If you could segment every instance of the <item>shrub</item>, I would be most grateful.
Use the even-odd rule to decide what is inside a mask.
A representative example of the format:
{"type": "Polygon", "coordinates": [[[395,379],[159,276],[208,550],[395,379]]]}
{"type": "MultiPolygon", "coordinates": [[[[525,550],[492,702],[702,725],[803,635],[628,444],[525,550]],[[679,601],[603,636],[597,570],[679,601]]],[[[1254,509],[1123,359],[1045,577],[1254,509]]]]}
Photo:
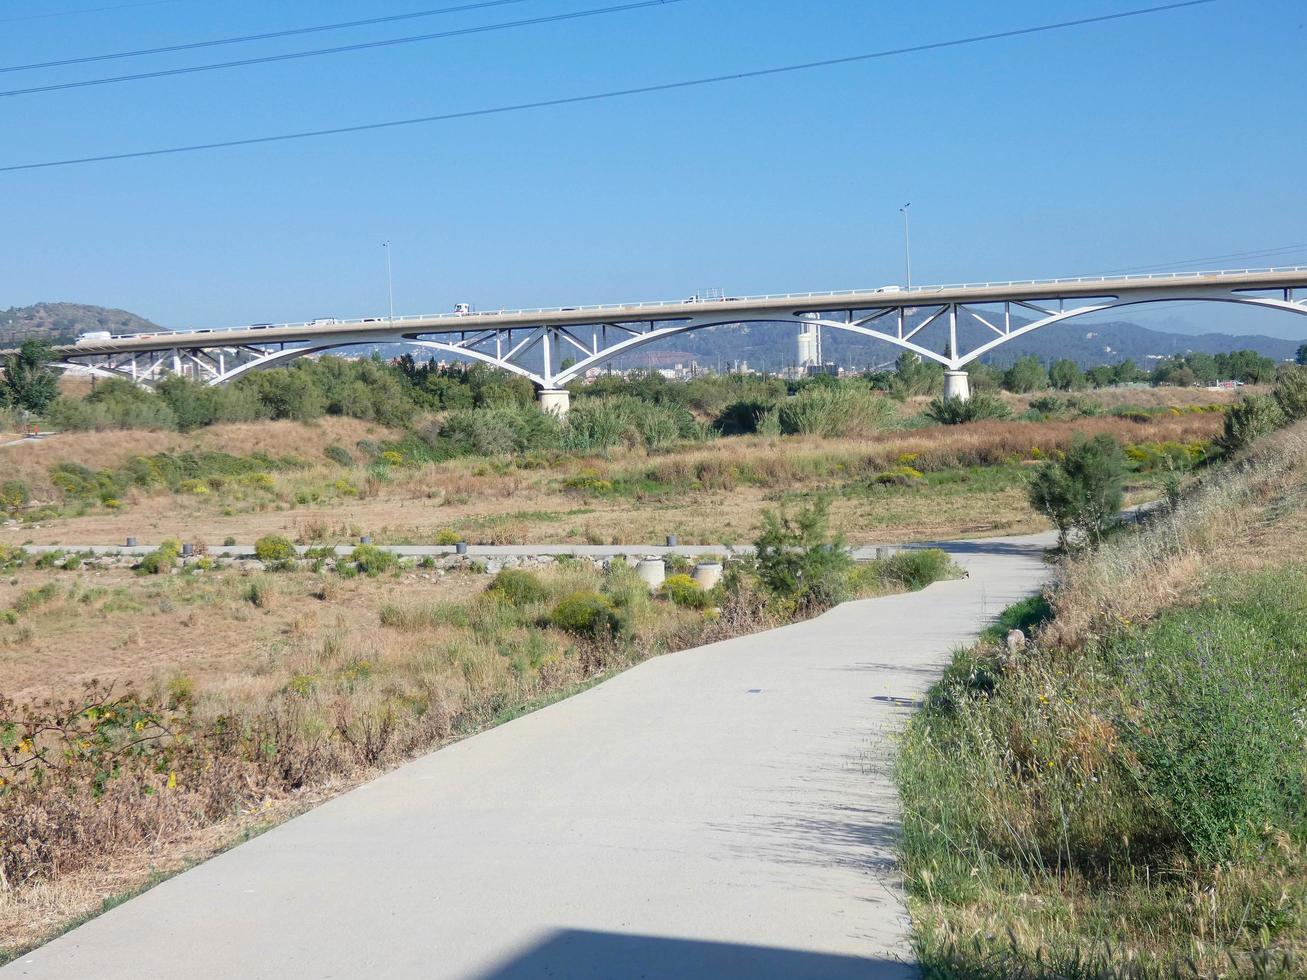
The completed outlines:
{"type": "Polygon", "coordinates": [[[1090,440],[1080,438],[1058,459],[1044,462],[1031,483],[1029,498],[1032,506],[1047,516],[1058,529],[1060,545],[1065,549],[1073,543],[1088,546],[1099,542],[1119,512],[1124,494],[1125,457],[1118,443],[1109,435],[1101,434],[1090,440]]]}
{"type": "Polygon", "coordinates": [[[999,396],[986,392],[977,392],[967,399],[952,397],[938,397],[932,400],[925,413],[932,420],[943,425],[963,424],[986,419],[999,419],[1008,417],[1011,413],[1008,406],[999,396]]]}
{"type": "Polygon", "coordinates": [[[375,577],[398,566],[398,557],[390,551],[368,544],[361,544],[353,549],[350,559],[356,566],[358,571],[370,577],[375,577]]]}
{"type": "Polygon", "coordinates": [[[535,573],[524,569],[502,569],[488,587],[488,591],[496,595],[511,605],[518,606],[544,601],[548,596],[548,590],[535,573]]]}
{"type": "Polygon", "coordinates": [[[1273,391],[1273,396],[1278,407],[1288,421],[1295,421],[1307,418],[1307,369],[1295,368],[1285,370],[1278,379],[1273,391]]]}
{"type": "Polygon", "coordinates": [[[662,588],[662,595],[676,605],[684,608],[695,609],[704,609],[713,604],[710,595],[697,584],[688,574],[673,574],[665,579],[662,588]]]}
{"type": "Polygon", "coordinates": [[[1225,417],[1223,434],[1218,440],[1219,446],[1227,452],[1234,452],[1252,443],[1284,423],[1285,416],[1275,397],[1264,395],[1250,395],[1228,409],[1225,417]]]}
{"type": "Polygon", "coordinates": [[[159,548],[145,555],[135,569],[138,574],[161,574],[172,569],[175,565],[181,551],[180,542],[172,539],[168,539],[160,544],[159,548]]]}
{"type": "Polygon", "coordinates": [[[879,578],[883,581],[896,583],[911,591],[919,590],[937,581],[952,577],[957,573],[957,568],[950,557],[940,548],[906,550],[877,562],[879,578]]]}
{"type": "Polygon", "coordinates": [[[789,435],[796,434],[815,435],[827,437],[853,437],[866,436],[885,428],[893,414],[893,410],[885,398],[869,391],[848,386],[830,387],[810,387],[778,407],[778,420],[782,433],[789,435]]]}
{"type": "Polygon", "coordinates": [[[244,599],[251,604],[259,608],[266,609],[270,608],[273,601],[274,591],[271,584],[266,578],[256,577],[249,582],[242,593],[244,599]]]}
{"type": "Polygon", "coordinates": [[[357,463],[348,450],[339,445],[330,445],[324,449],[324,455],[331,461],[343,467],[352,467],[357,463]]]}
{"type": "Polygon", "coordinates": [[[26,506],[30,500],[30,495],[27,485],[20,480],[10,479],[0,483],[0,509],[12,513],[26,506]]]}
{"type": "Polygon", "coordinates": [[[762,516],[763,530],[755,543],[757,572],[764,586],[772,595],[803,608],[822,608],[842,602],[849,594],[849,574],[852,568],[852,561],[839,535],[828,536],[828,518],[829,502],[824,498],[819,498],[792,518],[784,512],[765,511],[762,516]]]}
{"type": "Polygon", "coordinates": [[[621,631],[621,620],[610,601],[604,596],[592,591],[578,591],[564,598],[551,613],[550,622],[559,629],[572,634],[598,640],[615,636],[621,631]]]}
{"type": "Polygon", "coordinates": [[[270,565],[284,563],[296,557],[297,552],[294,545],[288,538],[278,535],[268,535],[258,539],[255,544],[255,555],[262,563],[270,565]]]}

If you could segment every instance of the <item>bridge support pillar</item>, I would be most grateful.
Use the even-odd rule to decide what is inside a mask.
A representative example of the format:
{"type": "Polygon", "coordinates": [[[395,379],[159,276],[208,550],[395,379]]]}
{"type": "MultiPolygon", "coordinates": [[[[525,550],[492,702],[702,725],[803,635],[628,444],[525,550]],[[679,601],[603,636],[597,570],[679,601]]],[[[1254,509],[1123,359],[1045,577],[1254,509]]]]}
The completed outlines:
{"type": "Polygon", "coordinates": [[[570,392],[566,389],[540,389],[537,393],[538,404],[541,410],[554,415],[561,419],[567,416],[570,406],[570,392]]]}
{"type": "Polygon", "coordinates": [[[970,399],[969,377],[966,371],[958,371],[946,370],[944,382],[944,398],[955,398],[965,401],[970,399]]]}

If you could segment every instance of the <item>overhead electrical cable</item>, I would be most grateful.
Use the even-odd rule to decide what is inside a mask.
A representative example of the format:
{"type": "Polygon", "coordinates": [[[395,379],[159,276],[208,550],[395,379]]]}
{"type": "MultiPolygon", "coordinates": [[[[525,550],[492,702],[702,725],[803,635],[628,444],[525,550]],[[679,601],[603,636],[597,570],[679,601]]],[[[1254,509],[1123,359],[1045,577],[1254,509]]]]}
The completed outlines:
{"type": "Polygon", "coordinates": [[[559,22],[684,2],[686,0],[639,0],[629,3],[488,25],[483,25],[440,32],[367,42],[224,62],[116,76],[2,91],[0,97],[10,97],[82,88],[107,84],[157,78],[294,60],[478,34],[507,29],[559,22]]]}
{"type": "Polygon", "coordinates": [[[685,89],[734,81],[767,77],[908,54],[943,49],[1060,30],[1208,4],[1217,0],[1186,0],[1180,2],[1061,22],[810,62],[581,95],[452,112],[413,118],[247,138],[14,165],[0,166],[1,173],[167,155],[231,147],[254,145],[386,129],[541,109],[685,89]]]}
{"type": "Polygon", "coordinates": [[[476,2],[446,7],[337,23],[279,30],[260,33],[133,50],[10,66],[0,66],[0,73],[5,73],[59,67],[103,61],[199,49],[233,44],[362,27],[527,2],[527,0],[481,0],[476,2]]]}
{"type": "Polygon", "coordinates": [[[98,7],[40,13],[0,18],[0,23],[8,23],[51,18],[151,6],[156,6],[180,2],[186,2],[186,0],[137,0],[137,2],[118,4],[98,7]]]}
{"type": "Polygon", "coordinates": [[[1217,260],[1256,258],[1268,258],[1307,251],[1307,243],[1281,246],[1250,251],[1220,254],[1147,265],[1112,269],[1097,274],[1107,275],[1154,272],[1162,272],[1177,266],[1189,266],[1217,260]]]}

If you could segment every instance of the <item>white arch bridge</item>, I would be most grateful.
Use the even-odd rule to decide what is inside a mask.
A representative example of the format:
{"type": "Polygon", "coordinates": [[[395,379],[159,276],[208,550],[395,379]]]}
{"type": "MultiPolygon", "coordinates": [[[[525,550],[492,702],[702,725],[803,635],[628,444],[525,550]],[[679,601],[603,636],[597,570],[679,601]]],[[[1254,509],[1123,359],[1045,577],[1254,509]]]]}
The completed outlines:
{"type": "Polygon", "coordinates": [[[967,398],[966,364],[1028,333],[1080,316],[1133,305],[1171,301],[1214,301],[1307,314],[1307,267],[1048,280],[774,295],[508,311],[361,319],[138,334],[88,340],[55,349],[57,366],[149,385],[174,372],[218,385],[251,371],[331,349],[370,344],[402,344],[485,363],[530,379],[537,387],[543,408],[567,411],[566,383],[614,358],[676,335],[714,326],[749,323],[814,324],[888,343],[945,366],[948,393],[967,398]]]}

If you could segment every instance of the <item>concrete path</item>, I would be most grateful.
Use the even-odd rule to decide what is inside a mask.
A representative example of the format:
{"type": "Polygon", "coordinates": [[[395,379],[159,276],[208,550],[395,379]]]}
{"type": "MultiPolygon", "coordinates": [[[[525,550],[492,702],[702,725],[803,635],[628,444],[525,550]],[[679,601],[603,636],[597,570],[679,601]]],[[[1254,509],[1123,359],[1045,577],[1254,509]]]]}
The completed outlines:
{"type": "Polygon", "coordinates": [[[896,978],[914,975],[893,855],[898,808],[887,768],[890,737],[957,646],[1011,602],[1037,589],[1047,576],[1043,537],[966,542],[948,546],[971,575],[912,594],[848,603],[811,622],[654,659],[576,697],[424,757],[127,902],[0,971],[0,979],[185,977],[694,978],[896,978]]]}

